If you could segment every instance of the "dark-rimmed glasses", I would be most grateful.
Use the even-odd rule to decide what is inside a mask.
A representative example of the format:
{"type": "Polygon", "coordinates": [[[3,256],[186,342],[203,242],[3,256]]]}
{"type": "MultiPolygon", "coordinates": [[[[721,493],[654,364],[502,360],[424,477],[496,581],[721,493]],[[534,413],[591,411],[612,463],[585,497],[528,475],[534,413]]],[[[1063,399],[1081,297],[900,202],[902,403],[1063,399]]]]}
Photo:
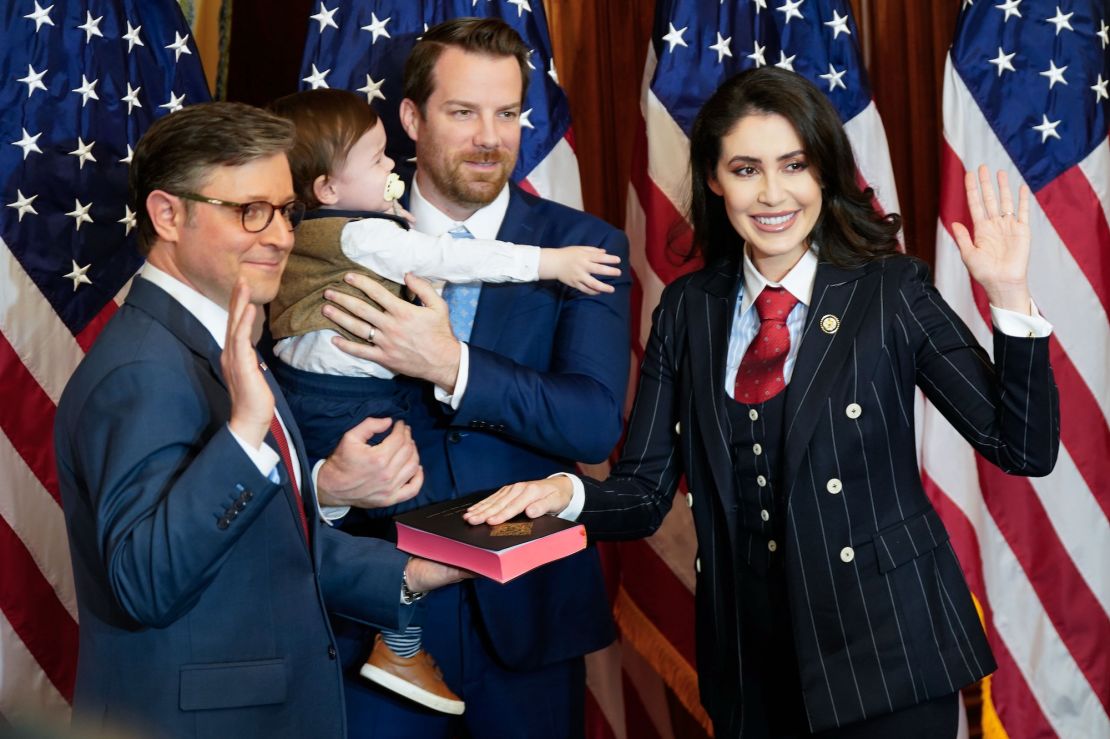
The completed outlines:
{"type": "Polygon", "coordinates": [[[275,205],[267,201],[254,201],[247,203],[238,203],[209,197],[194,193],[170,193],[177,197],[196,202],[232,208],[239,210],[243,227],[247,232],[256,233],[264,231],[272,222],[275,212],[280,212],[282,216],[289,225],[291,232],[302,221],[306,208],[304,203],[298,200],[293,200],[281,205],[275,205]]]}

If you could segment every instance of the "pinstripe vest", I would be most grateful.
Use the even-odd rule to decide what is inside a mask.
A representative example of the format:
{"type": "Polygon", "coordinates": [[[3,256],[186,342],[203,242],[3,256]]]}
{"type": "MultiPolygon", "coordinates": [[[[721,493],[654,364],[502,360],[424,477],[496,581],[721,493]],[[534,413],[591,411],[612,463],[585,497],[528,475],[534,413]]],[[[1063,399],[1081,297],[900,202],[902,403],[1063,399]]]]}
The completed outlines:
{"type": "Polygon", "coordinates": [[[781,392],[769,401],[757,404],[744,404],[727,397],[725,403],[731,428],[730,447],[735,478],[738,509],[737,518],[737,553],[760,575],[765,575],[773,560],[781,565],[784,549],[786,501],[780,471],[782,453],[783,425],[786,392],[781,392]]]}

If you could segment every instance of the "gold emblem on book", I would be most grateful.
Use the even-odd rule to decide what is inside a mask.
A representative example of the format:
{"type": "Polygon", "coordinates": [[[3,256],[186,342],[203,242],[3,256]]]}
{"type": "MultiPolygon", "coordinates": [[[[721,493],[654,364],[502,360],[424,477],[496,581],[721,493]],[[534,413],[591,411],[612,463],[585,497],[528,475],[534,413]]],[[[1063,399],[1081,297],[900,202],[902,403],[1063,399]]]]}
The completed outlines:
{"type": "Polygon", "coordinates": [[[495,537],[512,536],[531,536],[533,529],[533,522],[529,521],[525,522],[508,522],[495,525],[491,527],[490,535],[495,537]]]}

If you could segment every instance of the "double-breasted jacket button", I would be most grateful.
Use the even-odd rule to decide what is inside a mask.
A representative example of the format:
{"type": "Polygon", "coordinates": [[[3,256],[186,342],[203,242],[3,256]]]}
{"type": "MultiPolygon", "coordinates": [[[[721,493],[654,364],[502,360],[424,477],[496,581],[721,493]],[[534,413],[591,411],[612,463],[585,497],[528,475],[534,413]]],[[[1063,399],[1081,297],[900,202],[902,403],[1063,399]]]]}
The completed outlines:
{"type": "Polygon", "coordinates": [[[750,409],[748,414],[751,421],[755,421],[759,419],[759,414],[757,410],[753,408],[754,409],[750,409]]]}
{"type": "Polygon", "coordinates": [[[857,403],[852,402],[845,409],[846,416],[851,419],[855,419],[859,418],[862,412],[861,406],[857,403]]]}
{"type": "Polygon", "coordinates": [[[758,475],[756,479],[757,485],[760,487],[764,487],[767,485],[767,481],[766,477],[762,475],[758,475]]]}
{"type": "Polygon", "coordinates": [[[700,558],[696,558],[695,561],[695,568],[696,572],[700,574],[701,570],[701,567],[700,558]]]}
{"type": "Polygon", "coordinates": [[[674,431],[676,435],[680,434],[681,432],[681,424],[680,422],[676,422],[674,427],[674,431]]]}
{"type": "Polygon", "coordinates": [[[337,657],[337,650],[333,645],[329,645],[327,650],[328,658],[334,661],[337,657]]]}
{"type": "Polygon", "coordinates": [[[765,522],[769,521],[770,515],[769,511],[763,508],[760,512],[761,519],[765,522]]]}
{"type": "Polygon", "coordinates": [[[686,502],[688,507],[692,508],[694,504],[694,500],[693,496],[691,492],[686,492],[686,502]]]}
{"type": "Polygon", "coordinates": [[[763,450],[761,444],[757,443],[752,445],[752,450],[755,455],[761,455],[763,450]]]}
{"type": "Polygon", "coordinates": [[[834,495],[840,493],[842,489],[842,485],[841,481],[837,478],[832,478],[827,481],[826,488],[828,492],[834,495]]]}
{"type": "Polygon", "coordinates": [[[840,552],[840,557],[843,562],[848,563],[852,562],[854,559],[854,549],[851,547],[844,547],[840,552]]]}
{"type": "Polygon", "coordinates": [[[773,552],[777,551],[778,546],[776,540],[770,539],[767,544],[768,550],[773,553],[773,552]]]}

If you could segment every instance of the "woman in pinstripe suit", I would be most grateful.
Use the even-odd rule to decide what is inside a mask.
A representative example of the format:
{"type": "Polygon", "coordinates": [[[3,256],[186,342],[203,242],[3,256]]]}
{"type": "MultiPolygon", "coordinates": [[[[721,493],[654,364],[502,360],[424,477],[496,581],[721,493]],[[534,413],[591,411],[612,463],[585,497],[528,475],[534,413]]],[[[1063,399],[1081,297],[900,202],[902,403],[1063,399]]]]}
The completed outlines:
{"type": "Polygon", "coordinates": [[[1026,283],[1029,244],[1028,191],[1021,188],[1016,212],[1004,172],[998,174],[998,193],[984,167],[966,178],[974,238],[959,223],[953,227],[966,267],[991,301],[995,363],[931,285],[924,263],[896,252],[900,217],[873,212],[870,191],[857,186],[855,159],[836,113],[822,93],[798,75],[766,66],[739,74],[722,85],[700,112],[691,135],[692,217],[695,249],[707,266],[670,284],[657,307],[622,459],[605,482],[567,476],[506,487],[468,512],[470,522],[498,523],[522,511],[578,519],[599,540],[649,536],[661,524],[684,473],[698,541],[696,611],[701,698],[719,737],[955,737],[959,689],[993,671],[995,663],[947,534],[923,489],[917,466],[913,418],[914,387],[918,385],[983,457],[1012,475],[1047,475],[1056,461],[1059,431],[1057,396],[1048,357],[1048,324],[1035,312],[1026,283]]]}

